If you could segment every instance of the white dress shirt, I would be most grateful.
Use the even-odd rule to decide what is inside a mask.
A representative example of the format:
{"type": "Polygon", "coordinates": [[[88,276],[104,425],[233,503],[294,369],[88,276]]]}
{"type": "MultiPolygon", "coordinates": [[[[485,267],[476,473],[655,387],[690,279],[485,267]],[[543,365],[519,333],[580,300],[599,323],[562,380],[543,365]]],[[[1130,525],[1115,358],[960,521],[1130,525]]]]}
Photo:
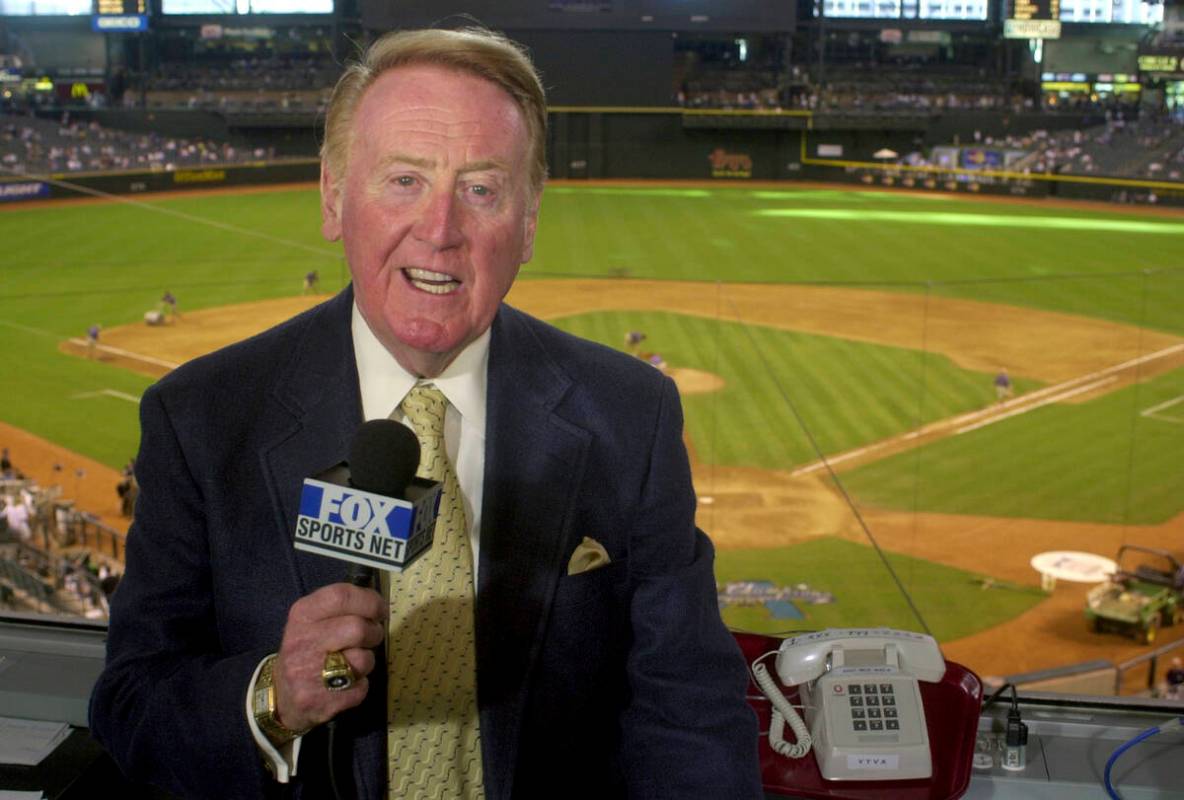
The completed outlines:
{"type": "MultiPolygon", "coordinates": [[[[432,383],[449,400],[445,418],[445,443],[448,456],[455,468],[463,500],[473,558],[475,582],[477,576],[485,446],[487,374],[490,334],[488,329],[460,353],[439,377],[422,379],[406,371],[383,346],[363,319],[355,301],[351,325],[364,420],[392,418],[407,424],[398,407],[408,392],[418,383],[432,383]]],[[[259,729],[253,714],[252,699],[262,661],[251,678],[246,700],[246,715],[255,740],[278,782],[287,783],[296,773],[301,741],[300,737],[278,749],[259,729]]]]}
{"type": "Polygon", "coordinates": [[[416,383],[432,383],[449,399],[445,422],[445,442],[448,456],[455,469],[463,498],[470,541],[473,551],[474,579],[477,573],[485,445],[487,372],[490,334],[488,329],[459,354],[440,376],[432,379],[420,379],[405,370],[377,339],[363,319],[355,303],[351,325],[360,384],[364,420],[393,418],[406,423],[397,406],[416,383]]]}

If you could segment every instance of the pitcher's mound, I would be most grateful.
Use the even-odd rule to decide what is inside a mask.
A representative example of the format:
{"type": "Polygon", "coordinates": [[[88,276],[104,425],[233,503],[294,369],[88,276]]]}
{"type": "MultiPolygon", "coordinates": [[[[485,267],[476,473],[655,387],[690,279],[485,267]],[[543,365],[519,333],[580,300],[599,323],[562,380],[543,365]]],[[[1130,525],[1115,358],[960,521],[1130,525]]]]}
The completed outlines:
{"type": "Polygon", "coordinates": [[[726,384],[723,378],[713,373],[687,368],[671,368],[667,372],[675,381],[681,394],[685,395],[707,393],[721,390],[726,384]]]}

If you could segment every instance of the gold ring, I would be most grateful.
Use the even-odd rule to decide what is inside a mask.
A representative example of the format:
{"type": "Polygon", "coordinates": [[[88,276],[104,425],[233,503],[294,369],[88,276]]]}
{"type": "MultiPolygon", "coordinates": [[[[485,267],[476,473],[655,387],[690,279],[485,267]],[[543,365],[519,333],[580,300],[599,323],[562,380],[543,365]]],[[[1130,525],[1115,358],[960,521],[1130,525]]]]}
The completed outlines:
{"type": "Polygon", "coordinates": [[[332,651],[326,654],[321,676],[325,688],[330,691],[343,691],[349,689],[355,682],[358,676],[341,651],[332,651]]]}

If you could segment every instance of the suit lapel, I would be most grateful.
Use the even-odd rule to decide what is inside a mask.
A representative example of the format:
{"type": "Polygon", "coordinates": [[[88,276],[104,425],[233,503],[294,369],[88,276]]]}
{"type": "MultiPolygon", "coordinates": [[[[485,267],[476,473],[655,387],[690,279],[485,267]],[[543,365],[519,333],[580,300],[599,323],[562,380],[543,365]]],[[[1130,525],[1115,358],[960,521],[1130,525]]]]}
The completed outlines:
{"type": "Polygon", "coordinates": [[[492,799],[510,796],[529,673],[541,646],[547,614],[558,577],[564,568],[570,520],[584,469],[591,434],[556,415],[555,409],[572,382],[538,340],[524,316],[504,305],[494,322],[489,361],[487,428],[478,593],[476,612],[479,696],[486,789],[492,799]]]}
{"type": "MultiPolygon", "coordinates": [[[[277,428],[277,434],[259,453],[262,469],[268,483],[277,524],[288,538],[294,536],[300,488],[304,479],[328,467],[347,459],[349,443],[362,418],[360,394],[350,326],[353,290],[347,289],[314,312],[318,315],[307,324],[273,392],[273,398],[285,411],[290,424],[277,428]]],[[[346,567],[344,562],[293,549],[292,564],[300,596],[344,577],[346,567]]]]}

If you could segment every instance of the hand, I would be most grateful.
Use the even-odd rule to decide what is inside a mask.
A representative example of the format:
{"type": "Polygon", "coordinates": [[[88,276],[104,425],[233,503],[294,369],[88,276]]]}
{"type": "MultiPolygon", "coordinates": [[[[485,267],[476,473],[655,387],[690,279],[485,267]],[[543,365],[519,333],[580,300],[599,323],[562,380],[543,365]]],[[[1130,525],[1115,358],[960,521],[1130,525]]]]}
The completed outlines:
{"type": "Polygon", "coordinates": [[[274,670],[278,720],[293,731],[310,729],[361,703],[367,694],[369,683],[367,677],[375,665],[374,649],[385,637],[388,603],[375,590],[338,582],[322,588],[302,598],[291,606],[274,670]],[[359,678],[350,689],[331,692],[323,684],[321,675],[326,653],[341,650],[359,678]]]}

